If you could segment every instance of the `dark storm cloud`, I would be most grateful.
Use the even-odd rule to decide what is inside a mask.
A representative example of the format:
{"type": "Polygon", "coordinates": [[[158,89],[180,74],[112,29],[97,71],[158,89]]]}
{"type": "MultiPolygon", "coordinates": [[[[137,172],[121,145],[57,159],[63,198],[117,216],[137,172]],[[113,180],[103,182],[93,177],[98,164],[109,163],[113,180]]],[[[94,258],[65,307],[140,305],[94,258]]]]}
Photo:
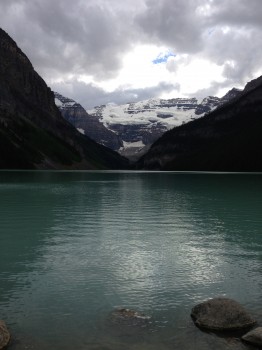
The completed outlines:
{"type": "Polygon", "coordinates": [[[82,105],[85,109],[91,109],[95,106],[97,106],[108,103],[123,104],[130,102],[135,102],[152,98],[156,98],[163,93],[167,93],[173,91],[174,89],[179,90],[179,84],[168,84],[164,82],[158,84],[158,85],[151,87],[135,89],[124,89],[120,88],[115,90],[112,92],[107,92],[101,88],[96,86],[92,84],[87,84],[83,82],[76,81],[72,81],[66,84],[62,83],[57,83],[53,85],[53,89],[66,97],[70,97],[82,105]]]}
{"type": "Polygon", "coordinates": [[[179,52],[185,52],[190,53],[199,51],[203,45],[201,35],[201,23],[199,23],[200,18],[196,11],[197,7],[195,6],[202,1],[194,0],[161,0],[163,1],[155,0],[147,0],[146,5],[147,7],[145,11],[137,16],[136,20],[138,25],[144,33],[149,38],[161,44],[165,44],[175,48],[179,52]]]}
{"type": "MultiPolygon", "coordinates": [[[[52,85],[52,81],[59,78],[64,81],[79,77],[82,73],[93,76],[95,80],[103,80],[115,77],[121,68],[123,55],[138,43],[166,45],[176,54],[188,54],[189,58],[204,58],[224,67],[223,73],[229,88],[235,85],[243,84],[255,76],[261,68],[262,52],[262,0],[124,0],[74,0],[0,0],[0,24],[16,41],[32,62],[36,70],[52,85]]],[[[107,98],[103,91],[96,91],[107,98]]],[[[222,86],[216,83],[212,88],[222,86]]]]}
{"type": "Polygon", "coordinates": [[[231,26],[244,27],[262,27],[261,19],[262,13],[262,7],[261,0],[248,0],[250,1],[242,0],[216,0],[210,1],[211,7],[210,13],[211,15],[211,22],[216,22],[220,24],[230,24],[231,26]]]}
{"type": "Polygon", "coordinates": [[[202,50],[201,54],[216,63],[220,65],[224,64],[224,76],[227,80],[228,84],[237,83],[243,84],[253,77],[256,72],[260,70],[261,66],[262,52],[261,48],[262,42],[262,4],[261,0],[252,0],[248,1],[242,0],[223,0],[219,1],[211,1],[212,5],[209,12],[206,17],[205,26],[212,29],[210,35],[206,37],[205,45],[202,50]]]}
{"type": "Polygon", "coordinates": [[[130,30],[131,15],[120,10],[111,9],[109,2],[72,0],[33,0],[29,2],[25,0],[13,0],[8,7],[6,2],[0,4],[0,18],[4,28],[17,40],[39,71],[49,78],[58,76],[62,73],[81,74],[85,73],[101,77],[112,77],[121,67],[121,56],[130,46],[135,32],[130,30]]]}

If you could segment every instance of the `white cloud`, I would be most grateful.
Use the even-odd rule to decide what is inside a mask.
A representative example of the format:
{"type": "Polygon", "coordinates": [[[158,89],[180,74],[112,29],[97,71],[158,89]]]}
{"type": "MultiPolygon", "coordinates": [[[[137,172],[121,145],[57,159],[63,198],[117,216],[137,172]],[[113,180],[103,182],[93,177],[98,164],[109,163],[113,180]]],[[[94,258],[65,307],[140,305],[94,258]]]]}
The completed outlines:
{"type": "Polygon", "coordinates": [[[105,88],[110,91],[115,89],[120,86],[128,88],[143,88],[146,86],[156,86],[159,82],[164,81],[168,83],[171,81],[170,76],[168,70],[166,69],[166,65],[156,65],[152,62],[158,55],[161,52],[168,49],[165,47],[160,47],[153,45],[138,45],[131,51],[122,58],[123,66],[120,70],[117,76],[113,79],[106,81],[101,81],[100,86],[105,88]]]}
{"type": "Polygon", "coordinates": [[[178,70],[177,75],[178,81],[182,81],[181,88],[182,94],[185,96],[189,94],[192,94],[197,91],[201,89],[208,88],[213,81],[219,82],[223,82],[224,80],[222,76],[223,67],[215,64],[205,59],[192,58],[186,65],[181,65],[178,70]]]}
{"type": "Polygon", "coordinates": [[[181,0],[104,0],[44,0],[2,0],[0,4],[0,19],[2,28],[10,34],[29,58],[35,68],[53,89],[60,87],[76,100],[84,100],[83,93],[92,94],[84,99],[104,103],[112,99],[117,102],[132,98],[143,98],[149,94],[170,97],[196,95],[207,93],[217,94],[236,86],[243,86],[246,82],[262,73],[261,65],[262,57],[262,4],[261,0],[181,0]],[[163,57],[156,65],[156,57],[163,57]],[[168,51],[176,56],[167,55],[168,51]]]}

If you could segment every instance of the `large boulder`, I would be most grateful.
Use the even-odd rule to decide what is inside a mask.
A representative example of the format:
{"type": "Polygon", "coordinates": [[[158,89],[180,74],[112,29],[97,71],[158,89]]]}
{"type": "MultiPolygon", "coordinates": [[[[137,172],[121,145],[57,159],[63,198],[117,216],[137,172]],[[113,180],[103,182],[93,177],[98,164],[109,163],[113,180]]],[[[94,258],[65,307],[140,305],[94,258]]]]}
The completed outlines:
{"type": "Polygon", "coordinates": [[[115,323],[122,325],[133,326],[145,326],[148,322],[150,318],[149,316],[144,315],[144,314],[137,311],[125,308],[121,308],[113,311],[111,317],[112,322],[115,323]]]}
{"type": "Polygon", "coordinates": [[[225,298],[213,298],[215,299],[208,300],[195,306],[192,310],[191,315],[196,325],[201,328],[219,331],[235,330],[239,330],[247,328],[253,326],[256,322],[240,304],[235,301],[231,299],[225,298]]]}
{"type": "Polygon", "coordinates": [[[243,336],[242,335],[242,340],[246,341],[247,342],[257,346],[262,347],[262,327],[259,327],[249,332],[243,336]]]}
{"type": "Polygon", "coordinates": [[[0,320],[0,349],[1,349],[5,348],[8,344],[10,340],[10,334],[4,321],[0,320]]]}

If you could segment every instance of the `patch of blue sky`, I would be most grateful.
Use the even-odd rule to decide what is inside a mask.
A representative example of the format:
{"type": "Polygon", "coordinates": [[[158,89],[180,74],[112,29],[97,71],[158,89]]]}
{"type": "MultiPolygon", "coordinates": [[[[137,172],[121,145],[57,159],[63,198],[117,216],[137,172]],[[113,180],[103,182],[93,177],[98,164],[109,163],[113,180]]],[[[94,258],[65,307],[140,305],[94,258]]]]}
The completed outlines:
{"type": "Polygon", "coordinates": [[[161,52],[152,62],[153,64],[157,64],[166,63],[169,57],[175,57],[176,55],[171,51],[167,51],[165,52],[161,52]]]}
{"type": "Polygon", "coordinates": [[[208,35],[210,36],[214,33],[212,32],[215,32],[215,29],[213,28],[208,31],[208,35]]]}

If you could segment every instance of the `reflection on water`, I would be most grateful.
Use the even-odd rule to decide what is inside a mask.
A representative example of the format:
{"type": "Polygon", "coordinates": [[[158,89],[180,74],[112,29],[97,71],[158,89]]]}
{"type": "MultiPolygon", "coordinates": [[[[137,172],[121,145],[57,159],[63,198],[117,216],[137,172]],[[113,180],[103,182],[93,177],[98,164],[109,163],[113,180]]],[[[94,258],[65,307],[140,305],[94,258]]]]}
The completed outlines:
{"type": "Polygon", "coordinates": [[[262,278],[262,258],[261,254],[262,238],[262,175],[190,174],[173,173],[85,172],[0,172],[0,209],[1,231],[0,282],[0,318],[5,319],[14,336],[11,349],[117,349],[145,350],[166,349],[248,349],[239,340],[222,338],[202,332],[194,326],[190,318],[190,310],[198,302],[210,297],[222,295],[234,298],[245,305],[262,324],[261,296],[262,278]],[[151,316],[149,326],[144,328],[121,327],[110,324],[109,314],[118,306],[133,308],[151,316]]]}

